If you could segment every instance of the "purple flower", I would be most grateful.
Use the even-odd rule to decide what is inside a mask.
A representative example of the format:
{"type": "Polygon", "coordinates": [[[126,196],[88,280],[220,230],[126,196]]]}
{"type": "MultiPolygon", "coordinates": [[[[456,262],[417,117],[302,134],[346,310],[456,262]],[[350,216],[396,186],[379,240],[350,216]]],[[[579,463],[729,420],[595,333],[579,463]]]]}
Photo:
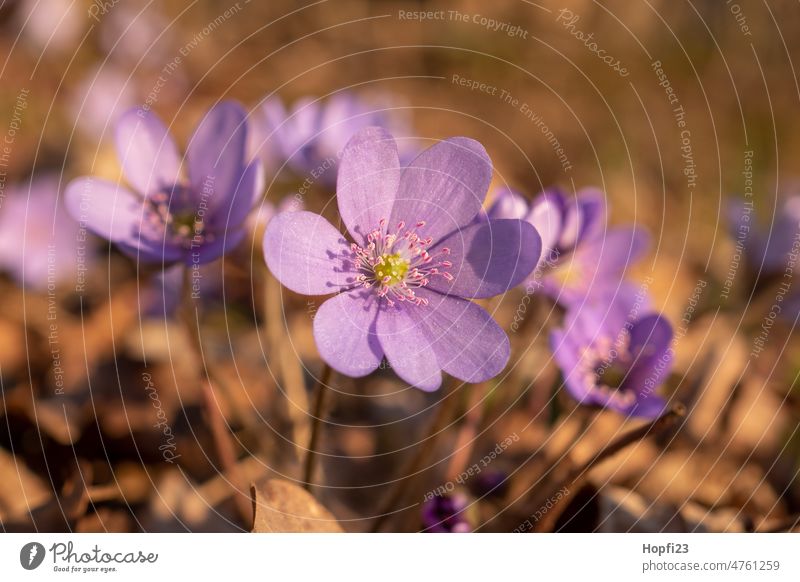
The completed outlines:
{"type": "Polygon", "coordinates": [[[800,239],[800,194],[784,195],[778,202],[773,220],[765,224],[759,221],[760,217],[756,215],[753,205],[749,205],[743,200],[732,200],[728,208],[729,229],[736,244],[743,247],[747,257],[749,269],[754,273],[771,274],[784,271],[790,260],[790,254],[797,246],[800,239]]]}
{"type": "Polygon", "coordinates": [[[445,140],[424,151],[409,165],[401,169],[395,139],[385,130],[375,127],[359,131],[346,146],[339,168],[337,188],[338,211],[350,235],[350,242],[323,217],[306,211],[282,213],[271,220],[264,236],[264,255],[269,269],[287,288],[305,295],[336,294],[321,305],[314,318],[314,334],[321,357],[337,371],[357,378],[376,370],[384,356],[402,379],[419,388],[432,391],[440,387],[442,370],[466,382],[483,382],[500,373],[510,356],[507,336],[486,311],[468,299],[492,297],[520,283],[534,268],[540,253],[540,239],[534,228],[520,220],[495,220],[473,225],[492,177],[492,164],[483,147],[474,140],[458,137],[445,140]]]}
{"type": "Polygon", "coordinates": [[[468,505],[468,499],[463,494],[457,493],[452,495],[437,496],[425,502],[422,507],[422,522],[426,532],[431,533],[469,533],[472,528],[464,513],[468,505]]]}
{"type": "Polygon", "coordinates": [[[562,329],[551,332],[551,345],[555,359],[563,373],[566,389],[579,403],[613,409],[625,415],[643,418],[657,418],[665,411],[666,401],[654,393],[671,370],[673,358],[671,343],[673,335],[672,328],[666,319],[654,313],[640,314],[645,308],[645,298],[635,294],[626,286],[615,298],[600,297],[589,306],[568,311],[562,329]]]}
{"type": "Polygon", "coordinates": [[[336,175],[335,168],[342,150],[352,135],[364,128],[372,126],[383,126],[395,135],[403,135],[409,132],[404,118],[388,99],[379,100],[377,104],[371,104],[352,93],[342,92],[334,95],[325,101],[308,97],[298,100],[289,111],[279,97],[270,97],[255,111],[250,147],[251,152],[261,158],[266,167],[276,167],[285,163],[297,173],[307,176],[311,180],[333,185],[336,175]]]}
{"type": "Polygon", "coordinates": [[[75,91],[71,96],[68,106],[76,128],[93,139],[97,140],[107,137],[121,115],[132,107],[136,102],[136,92],[134,80],[109,64],[92,70],[79,80],[75,91]]]}
{"type": "Polygon", "coordinates": [[[188,265],[202,264],[216,259],[237,245],[246,235],[245,221],[263,187],[263,177],[260,162],[247,163],[245,148],[247,135],[245,111],[235,102],[222,102],[211,109],[200,123],[189,143],[186,156],[186,176],[182,170],[182,159],[167,129],[155,115],[140,109],[129,111],[120,118],[116,128],[116,146],[125,177],[137,194],[116,183],[94,177],[85,177],[73,181],[66,190],[67,205],[73,216],[99,235],[114,243],[129,256],[151,263],[167,263],[182,262],[188,265]]]}
{"type": "Polygon", "coordinates": [[[59,199],[58,177],[54,175],[45,175],[31,179],[29,184],[8,189],[0,200],[0,266],[26,287],[41,290],[67,281],[88,270],[94,259],[95,241],[86,235],[69,215],[59,199]]]}
{"type": "Polygon", "coordinates": [[[161,67],[166,62],[173,58],[175,35],[163,33],[170,28],[170,22],[162,12],[163,6],[144,0],[129,0],[114,6],[105,14],[97,16],[100,21],[99,44],[105,56],[120,62],[128,63],[137,67],[144,65],[161,67]]]}
{"type": "Polygon", "coordinates": [[[545,293],[566,307],[583,302],[592,294],[614,292],[621,284],[627,267],[644,253],[648,246],[648,236],[642,229],[635,227],[606,228],[606,207],[603,193],[595,189],[583,189],[571,200],[559,189],[544,190],[529,206],[522,196],[511,190],[500,190],[486,213],[487,218],[521,218],[532,224],[541,236],[543,249],[539,265],[533,275],[525,284],[529,289],[542,288],[545,293]]]}
{"type": "Polygon", "coordinates": [[[21,0],[16,8],[14,18],[22,36],[37,49],[48,52],[72,55],[77,49],[84,31],[86,15],[83,5],[72,0],[21,0]]]}

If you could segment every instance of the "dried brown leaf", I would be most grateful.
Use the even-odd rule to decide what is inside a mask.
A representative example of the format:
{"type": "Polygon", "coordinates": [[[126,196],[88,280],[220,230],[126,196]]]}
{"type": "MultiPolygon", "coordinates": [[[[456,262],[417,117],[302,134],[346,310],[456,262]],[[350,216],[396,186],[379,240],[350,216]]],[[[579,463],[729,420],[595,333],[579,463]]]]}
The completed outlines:
{"type": "Polygon", "coordinates": [[[310,494],[299,486],[284,480],[272,479],[260,484],[254,484],[251,489],[254,511],[254,522],[252,531],[256,533],[279,532],[299,532],[334,533],[343,531],[333,515],[310,494]]]}

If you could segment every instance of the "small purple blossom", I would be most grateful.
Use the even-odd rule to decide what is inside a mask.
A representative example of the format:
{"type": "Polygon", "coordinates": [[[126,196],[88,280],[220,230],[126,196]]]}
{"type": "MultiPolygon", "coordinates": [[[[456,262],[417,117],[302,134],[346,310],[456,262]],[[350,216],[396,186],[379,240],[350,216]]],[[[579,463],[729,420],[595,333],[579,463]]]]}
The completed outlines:
{"type": "Polygon", "coordinates": [[[731,201],[728,208],[729,230],[736,244],[743,247],[747,258],[750,271],[767,275],[783,271],[790,261],[790,253],[797,250],[800,243],[800,194],[784,195],[779,199],[773,220],[767,222],[755,212],[753,205],[741,200],[731,201]]]}
{"type": "MultiPolygon", "coordinates": [[[[780,282],[784,285],[791,281],[794,268],[800,263],[800,194],[794,193],[782,195],[777,202],[774,219],[769,223],[755,212],[754,205],[743,200],[732,201],[728,208],[729,229],[738,253],[745,252],[747,271],[751,279],[750,283],[757,289],[769,288],[770,283],[780,282]]],[[[790,285],[782,302],[772,307],[781,319],[789,323],[796,323],[800,313],[800,292],[796,285],[790,285]]]]}
{"type": "Polygon", "coordinates": [[[69,55],[73,54],[80,44],[81,37],[85,29],[86,15],[84,8],[81,4],[72,0],[20,0],[15,8],[14,18],[22,36],[38,50],[55,54],[59,53],[69,55]]]}
{"type": "Polygon", "coordinates": [[[562,371],[566,389],[581,404],[609,408],[628,416],[644,418],[657,418],[665,411],[666,401],[654,392],[663,382],[671,370],[674,355],[671,346],[673,334],[672,327],[665,318],[653,313],[641,314],[645,299],[635,295],[627,286],[614,298],[599,298],[590,305],[567,312],[562,329],[551,332],[551,345],[555,359],[562,371]]]}
{"type": "Polygon", "coordinates": [[[173,57],[175,38],[172,34],[163,34],[170,26],[170,20],[163,15],[162,5],[144,0],[129,0],[114,6],[104,14],[100,14],[97,2],[89,11],[90,17],[100,21],[99,32],[99,45],[107,59],[136,66],[146,65],[152,67],[158,65],[159,68],[173,57]]]}
{"type": "Polygon", "coordinates": [[[532,270],[539,258],[541,241],[535,229],[525,221],[500,219],[474,224],[492,176],[492,163],[480,143],[464,137],[449,138],[422,152],[411,164],[401,168],[395,139],[383,129],[374,127],[361,130],[347,143],[339,167],[337,191],[338,210],[352,240],[348,240],[320,215],[304,211],[281,213],[269,221],[264,238],[264,257],[271,272],[289,289],[305,295],[335,295],[320,306],[314,318],[314,336],[322,358],[336,370],[348,376],[363,377],[376,369],[384,357],[404,381],[423,390],[435,390],[441,385],[441,371],[467,382],[481,382],[498,375],[509,359],[509,343],[505,333],[485,310],[468,299],[497,296],[521,282],[532,270]]]}
{"type": "Polygon", "coordinates": [[[81,78],[69,102],[69,108],[75,127],[81,132],[96,140],[102,139],[113,133],[112,129],[122,114],[127,111],[136,103],[137,95],[134,81],[127,75],[110,65],[94,68],[81,78]]]}
{"type": "Polygon", "coordinates": [[[45,174],[34,178],[27,184],[9,188],[0,202],[0,266],[25,286],[37,290],[42,290],[76,278],[79,272],[90,269],[95,257],[96,241],[82,232],[78,224],[69,214],[59,198],[58,179],[56,175],[45,174]]]}
{"type": "Polygon", "coordinates": [[[509,189],[500,190],[486,213],[486,218],[516,218],[525,220],[533,225],[541,235],[543,249],[539,265],[533,275],[526,283],[526,288],[533,289],[541,287],[546,294],[566,307],[584,302],[592,294],[614,292],[621,284],[628,266],[641,257],[648,247],[648,234],[636,226],[607,228],[605,198],[601,191],[588,188],[580,191],[571,199],[558,189],[545,190],[529,205],[521,195],[509,189]]]}
{"type": "Polygon", "coordinates": [[[373,104],[350,92],[340,92],[324,101],[308,97],[296,101],[291,109],[287,109],[282,100],[276,96],[268,99],[255,111],[250,146],[250,152],[261,158],[266,168],[278,167],[285,163],[297,173],[327,185],[334,184],[339,156],[352,135],[364,128],[372,126],[383,126],[396,135],[405,135],[408,131],[408,125],[401,110],[397,109],[388,98],[379,99],[373,104]]]}
{"type": "Polygon", "coordinates": [[[136,194],[117,183],[93,177],[80,178],[71,182],[66,191],[67,205],[72,215],[97,234],[114,243],[125,253],[144,262],[195,265],[212,261],[235,247],[248,233],[244,222],[263,188],[263,177],[260,162],[247,163],[246,150],[247,131],[245,111],[235,102],[223,102],[214,106],[201,121],[188,145],[184,172],[183,161],[166,127],[153,113],[139,109],[126,112],[116,125],[116,146],[126,179],[136,194]]]}
{"type": "Polygon", "coordinates": [[[468,533],[473,530],[465,514],[468,503],[467,497],[459,492],[451,495],[437,496],[423,503],[421,514],[424,530],[429,533],[468,533]]]}

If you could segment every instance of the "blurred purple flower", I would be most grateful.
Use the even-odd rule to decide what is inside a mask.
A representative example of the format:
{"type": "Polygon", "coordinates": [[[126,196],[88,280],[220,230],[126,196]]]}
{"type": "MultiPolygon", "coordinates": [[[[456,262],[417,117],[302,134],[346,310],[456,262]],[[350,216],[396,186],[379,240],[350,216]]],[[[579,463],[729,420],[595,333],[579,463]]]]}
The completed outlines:
{"type": "Polygon", "coordinates": [[[498,498],[505,495],[509,486],[509,476],[505,471],[499,470],[486,469],[475,477],[475,478],[470,484],[471,492],[476,496],[482,498],[498,498]]]}
{"type": "Polygon", "coordinates": [[[0,202],[0,265],[20,283],[35,290],[43,290],[77,277],[80,272],[90,269],[95,257],[95,243],[69,215],[59,199],[58,177],[54,175],[44,175],[32,179],[28,185],[9,188],[0,202]]]}
{"type": "Polygon", "coordinates": [[[151,263],[182,262],[187,265],[202,264],[218,258],[236,246],[246,235],[245,221],[263,187],[263,177],[259,161],[247,163],[245,149],[247,137],[246,112],[235,102],[222,102],[211,109],[200,123],[188,145],[186,157],[187,177],[182,176],[182,160],[168,130],[153,113],[139,109],[129,111],[120,118],[116,128],[116,145],[126,179],[138,194],[134,194],[117,183],[91,177],[74,180],[67,188],[66,201],[71,214],[96,233],[114,243],[129,256],[151,263]]]}
{"type": "MultiPolygon", "coordinates": [[[[158,271],[140,290],[141,313],[145,318],[156,319],[170,319],[176,314],[182,300],[184,269],[182,265],[177,264],[158,271]]],[[[203,281],[204,277],[198,280],[203,281]]]]}
{"type": "Polygon", "coordinates": [[[459,492],[451,495],[437,496],[425,502],[422,507],[421,514],[423,526],[427,533],[471,533],[472,528],[464,513],[468,505],[468,498],[459,492]]]}
{"type": "Polygon", "coordinates": [[[754,275],[760,273],[764,275],[782,272],[790,261],[790,254],[800,241],[800,194],[784,195],[778,202],[773,222],[762,221],[756,214],[753,205],[746,204],[744,200],[732,200],[728,208],[728,222],[731,235],[735,243],[743,248],[748,261],[748,268],[754,275]]]}
{"type": "Polygon", "coordinates": [[[314,316],[314,335],[322,358],[336,370],[351,377],[363,377],[377,368],[384,356],[402,379],[425,391],[439,388],[442,370],[466,382],[481,382],[496,376],[505,366],[509,356],[509,339],[486,311],[468,299],[495,296],[520,283],[533,270],[540,253],[540,239],[534,228],[520,220],[495,220],[473,225],[492,177],[492,164],[483,147],[476,141],[461,137],[447,139],[422,152],[412,163],[401,169],[395,139],[385,130],[375,127],[359,131],[345,147],[338,173],[337,198],[340,215],[353,241],[347,241],[333,225],[319,215],[304,211],[281,213],[271,220],[264,236],[264,255],[271,272],[289,289],[305,295],[337,294],[324,302],[314,316]]]}
{"type": "MultiPolygon", "coordinates": [[[[408,124],[402,112],[387,98],[379,99],[374,105],[350,92],[342,92],[334,95],[325,101],[308,97],[299,100],[288,110],[279,97],[270,97],[255,111],[250,146],[251,153],[261,158],[266,168],[276,168],[285,163],[296,172],[327,185],[334,185],[336,177],[336,168],[342,150],[352,136],[361,129],[372,126],[382,126],[394,135],[402,137],[408,134],[408,124]]],[[[401,140],[400,145],[409,145],[408,140],[401,140]]]]}
{"type": "Polygon", "coordinates": [[[546,294],[566,307],[585,301],[591,294],[612,292],[620,286],[628,266],[641,257],[648,247],[648,237],[646,232],[636,226],[606,228],[605,198],[601,191],[594,189],[583,189],[572,200],[558,189],[545,190],[529,205],[522,196],[510,189],[503,189],[498,192],[493,203],[486,212],[486,218],[516,218],[526,220],[536,228],[542,238],[542,255],[536,270],[526,284],[529,289],[541,287],[546,294]]]}
{"type": "Polygon", "coordinates": [[[71,96],[69,108],[73,117],[74,126],[80,131],[85,133],[93,139],[98,140],[113,134],[112,129],[116,124],[121,114],[129,110],[136,102],[136,96],[135,81],[111,66],[107,65],[90,70],[78,83],[75,91],[71,96]]]}
{"type": "Polygon", "coordinates": [[[665,318],[653,313],[642,314],[646,298],[633,293],[627,286],[613,298],[599,298],[590,305],[568,311],[562,329],[551,332],[551,346],[556,361],[564,374],[566,390],[581,404],[607,407],[629,416],[644,418],[657,418],[665,411],[666,401],[653,392],[661,385],[671,369],[674,355],[671,346],[673,332],[670,324],[665,318]]]}
{"type": "Polygon", "coordinates": [[[86,15],[82,3],[71,0],[20,0],[15,10],[14,17],[23,37],[38,49],[44,51],[72,55],[77,48],[85,27],[86,15]]]}
{"type": "Polygon", "coordinates": [[[100,17],[100,47],[107,56],[118,62],[138,66],[140,61],[146,65],[160,67],[172,58],[173,45],[175,37],[170,30],[170,22],[162,13],[163,6],[146,0],[128,0],[112,7],[100,17]]]}

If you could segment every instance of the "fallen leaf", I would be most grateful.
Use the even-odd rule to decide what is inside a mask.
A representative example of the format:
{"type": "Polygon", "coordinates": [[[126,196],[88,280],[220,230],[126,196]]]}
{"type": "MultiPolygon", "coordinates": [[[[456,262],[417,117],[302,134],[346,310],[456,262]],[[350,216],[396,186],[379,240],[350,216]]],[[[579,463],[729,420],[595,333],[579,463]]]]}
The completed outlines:
{"type": "Polygon", "coordinates": [[[272,479],[258,485],[254,484],[251,488],[254,510],[254,518],[253,533],[280,532],[288,533],[297,532],[335,533],[343,531],[333,515],[310,494],[299,486],[284,480],[272,479]]]}

